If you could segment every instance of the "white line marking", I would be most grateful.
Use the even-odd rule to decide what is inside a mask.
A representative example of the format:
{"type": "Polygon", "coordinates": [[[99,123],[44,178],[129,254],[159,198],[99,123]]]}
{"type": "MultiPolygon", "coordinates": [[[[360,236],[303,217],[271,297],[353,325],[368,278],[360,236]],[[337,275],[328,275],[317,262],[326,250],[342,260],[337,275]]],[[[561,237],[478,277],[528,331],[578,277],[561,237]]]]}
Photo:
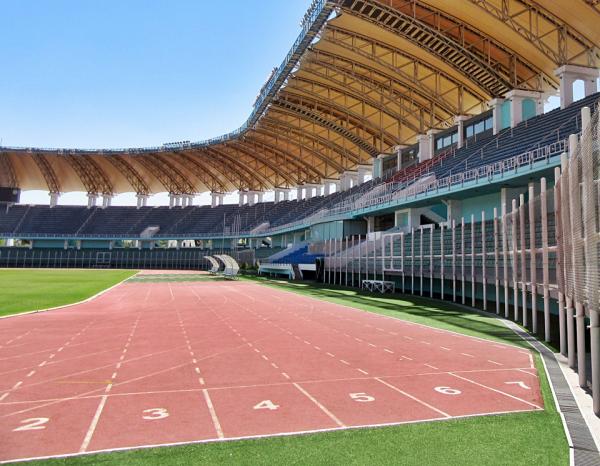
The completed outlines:
{"type": "Polygon", "coordinates": [[[424,365],[434,370],[437,370],[440,369],[432,365],[425,363],[424,364],[424,365]]]}
{"type": "Polygon", "coordinates": [[[394,390],[409,398],[414,400],[422,405],[427,407],[442,415],[447,418],[450,418],[451,416],[443,411],[438,409],[431,405],[415,397],[393,385],[375,376],[375,380],[376,380],[394,390]]]}
{"type": "Polygon", "coordinates": [[[200,369],[197,367],[194,369],[197,374],[200,374],[200,369]]]}
{"type": "Polygon", "coordinates": [[[12,388],[12,390],[14,390],[21,386],[23,382],[21,381],[17,382],[12,388]]]}
{"type": "Polygon", "coordinates": [[[346,365],[350,365],[350,363],[342,359],[340,359],[340,362],[346,365]]]}
{"type": "Polygon", "coordinates": [[[317,350],[321,350],[321,348],[317,346],[315,346],[313,347],[317,350]]]}
{"type": "Polygon", "coordinates": [[[199,380],[200,385],[205,385],[205,381],[203,377],[200,377],[199,380]]]}
{"type": "Polygon", "coordinates": [[[207,389],[203,389],[203,394],[213,422],[214,427],[218,437],[220,439],[224,438],[223,432],[213,404],[207,389]]]}
{"type": "Polygon", "coordinates": [[[113,372],[112,377],[111,375],[111,379],[115,379],[117,375],[117,372],[113,372]]]}
{"type": "Polygon", "coordinates": [[[39,367],[43,367],[47,362],[48,361],[44,361],[37,366],[39,367]]]}
{"type": "Polygon", "coordinates": [[[263,355],[260,356],[265,360],[268,361],[269,359],[267,356],[263,355]]]}
{"type": "Polygon", "coordinates": [[[335,355],[329,352],[326,352],[327,355],[331,357],[335,357],[335,355]]]}
{"type": "Polygon", "coordinates": [[[460,354],[465,356],[468,357],[474,358],[474,356],[470,354],[466,353],[460,353],[460,354]]]}
{"type": "Polygon", "coordinates": [[[370,374],[368,372],[363,370],[359,368],[357,370],[362,373],[366,375],[370,374]]]}
{"type": "Polygon", "coordinates": [[[35,372],[37,371],[33,370],[29,372],[26,377],[30,377],[35,374],[35,372]]]}
{"type": "Polygon", "coordinates": [[[273,368],[277,369],[280,368],[276,365],[278,364],[273,363],[271,363],[272,367],[275,367],[273,368]]]}
{"type": "Polygon", "coordinates": [[[368,346],[375,347],[376,347],[376,345],[371,343],[368,343],[368,346]]]}
{"type": "Polygon", "coordinates": [[[287,379],[288,379],[289,381],[290,377],[287,373],[283,372],[281,374],[287,379]]]}
{"type": "Polygon", "coordinates": [[[324,406],[297,383],[293,383],[294,386],[308,398],[320,409],[332,420],[340,427],[345,427],[345,425],[332,413],[324,406]]]}
{"type": "Polygon", "coordinates": [[[394,351],[390,350],[386,348],[384,348],[384,351],[390,353],[390,354],[394,354],[394,351]]]}
{"type": "Polygon", "coordinates": [[[451,372],[450,371],[450,375],[468,382],[481,387],[486,388],[497,393],[504,395],[511,398],[522,402],[526,404],[534,407],[538,409],[542,409],[540,406],[504,392],[485,385],[479,383],[451,372]]]}
{"type": "Polygon", "coordinates": [[[407,356],[403,355],[401,357],[407,360],[408,360],[412,361],[413,359],[407,356]]]}
{"type": "Polygon", "coordinates": [[[404,336],[402,337],[409,340],[413,340],[413,338],[408,336],[404,336]]]}
{"type": "Polygon", "coordinates": [[[3,401],[9,394],[9,392],[8,392],[4,393],[4,394],[0,396],[0,401],[3,401]]]}
{"type": "Polygon", "coordinates": [[[260,353],[260,350],[256,348],[254,348],[254,351],[258,353],[260,353]]]}
{"type": "Polygon", "coordinates": [[[94,416],[79,450],[80,454],[81,453],[85,452],[91,441],[93,435],[98,423],[100,417],[108,397],[107,393],[101,397],[101,399],[94,416]]]}
{"type": "Polygon", "coordinates": [[[488,360],[488,362],[489,362],[496,365],[502,366],[503,364],[492,360],[488,360]]]}
{"type": "Polygon", "coordinates": [[[445,351],[451,351],[451,349],[443,346],[440,346],[441,349],[445,351]]]}

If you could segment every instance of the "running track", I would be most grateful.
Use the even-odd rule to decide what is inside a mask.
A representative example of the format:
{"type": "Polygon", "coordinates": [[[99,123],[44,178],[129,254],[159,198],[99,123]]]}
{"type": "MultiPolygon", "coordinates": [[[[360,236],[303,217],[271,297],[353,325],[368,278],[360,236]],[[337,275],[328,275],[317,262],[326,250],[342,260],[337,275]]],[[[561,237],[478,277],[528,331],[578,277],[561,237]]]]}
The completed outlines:
{"type": "Polygon", "coordinates": [[[60,310],[0,320],[0,461],[156,445],[262,436],[355,427],[438,420],[456,417],[543,409],[537,376],[529,351],[376,315],[247,282],[203,282],[177,283],[125,283],[87,303],[60,310]]]}

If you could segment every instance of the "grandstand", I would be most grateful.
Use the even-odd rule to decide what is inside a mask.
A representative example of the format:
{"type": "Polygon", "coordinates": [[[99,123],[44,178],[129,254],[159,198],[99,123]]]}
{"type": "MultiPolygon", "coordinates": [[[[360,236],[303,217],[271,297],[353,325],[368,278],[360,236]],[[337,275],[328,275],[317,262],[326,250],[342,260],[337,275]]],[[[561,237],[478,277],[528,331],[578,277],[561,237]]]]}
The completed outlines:
{"type": "MultiPolygon", "coordinates": [[[[0,267],[52,267],[208,270],[216,274],[221,260],[225,275],[238,276],[238,263],[258,267],[258,273],[317,281],[324,287],[389,291],[461,304],[517,323],[539,340],[555,346],[592,406],[586,410],[600,417],[600,278],[598,260],[600,94],[597,87],[600,70],[599,4],[581,0],[566,8],[561,2],[487,1],[446,2],[442,1],[315,0],[304,20],[301,33],[283,62],[270,76],[244,125],[233,132],[207,141],[173,143],[158,147],[86,150],[0,147],[0,267]],[[48,189],[50,205],[19,204],[20,191],[48,189]],[[61,192],[86,191],[89,204],[80,206],[59,205],[61,192]],[[112,196],[122,192],[136,192],[137,206],[111,206],[112,196]],[[148,207],[148,195],[168,191],[171,205],[148,207]],[[195,194],[211,192],[211,205],[194,205],[195,194]],[[560,107],[544,112],[544,104],[551,95],[559,95],[560,107]],[[583,98],[574,101],[573,83],[583,81],[583,98]],[[237,204],[224,204],[224,194],[236,192],[240,198],[237,204]],[[262,201],[266,192],[274,192],[274,201],[262,201]]],[[[577,465],[598,451],[577,433],[579,418],[566,420],[577,465]]],[[[564,381],[555,387],[559,398],[568,390],[564,381]]]]}

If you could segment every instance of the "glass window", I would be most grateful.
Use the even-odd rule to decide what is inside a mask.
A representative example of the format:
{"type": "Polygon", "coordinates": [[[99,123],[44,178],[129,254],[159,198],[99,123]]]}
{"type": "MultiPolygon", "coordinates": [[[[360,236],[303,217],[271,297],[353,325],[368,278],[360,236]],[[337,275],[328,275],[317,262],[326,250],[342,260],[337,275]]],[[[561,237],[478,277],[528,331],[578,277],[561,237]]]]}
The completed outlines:
{"type": "Polygon", "coordinates": [[[484,121],[480,121],[475,124],[475,134],[478,134],[484,131],[485,126],[484,125],[484,121]]]}
{"type": "Polygon", "coordinates": [[[469,138],[473,136],[474,134],[474,127],[475,126],[471,125],[466,128],[466,137],[469,138]]]}
{"type": "Polygon", "coordinates": [[[491,117],[485,120],[485,130],[488,130],[493,129],[493,117],[491,117]]]}

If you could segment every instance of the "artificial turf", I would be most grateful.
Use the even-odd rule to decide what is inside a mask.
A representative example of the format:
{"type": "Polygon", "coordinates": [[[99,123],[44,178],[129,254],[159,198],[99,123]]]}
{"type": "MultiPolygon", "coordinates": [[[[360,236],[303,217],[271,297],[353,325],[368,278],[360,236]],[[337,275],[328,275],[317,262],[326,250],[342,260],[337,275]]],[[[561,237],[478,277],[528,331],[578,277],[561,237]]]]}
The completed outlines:
{"type": "Polygon", "coordinates": [[[54,307],[81,301],[135,274],[137,271],[113,270],[46,269],[5,269],[0,271],[0,316],[4,316],[54,307]]]}
{"type": "MultiPolygon", "coordinates": [[[[540,378],[545,407],[544,411],[478,417],[377,428],[370,428],[271,438],[144,449],[39,461],[31,463],[37,466],[121,465],[126,466],[159,466],[233,464],[256,465],[288,464],[293,465],[363,465],[367,464],[438,465],[531,465],[567,465],[569,461],[567,441],[540,358],[536,355],[535,359],[540,378]]],[[[494,318],[483,316],[449,304],[405,296],[392,298],[367,295],[349,289],[334,289],[321,286],[261,280],[266,285],[365,310],[471,335],[527,347],[523,341],[494,318]]]]}

